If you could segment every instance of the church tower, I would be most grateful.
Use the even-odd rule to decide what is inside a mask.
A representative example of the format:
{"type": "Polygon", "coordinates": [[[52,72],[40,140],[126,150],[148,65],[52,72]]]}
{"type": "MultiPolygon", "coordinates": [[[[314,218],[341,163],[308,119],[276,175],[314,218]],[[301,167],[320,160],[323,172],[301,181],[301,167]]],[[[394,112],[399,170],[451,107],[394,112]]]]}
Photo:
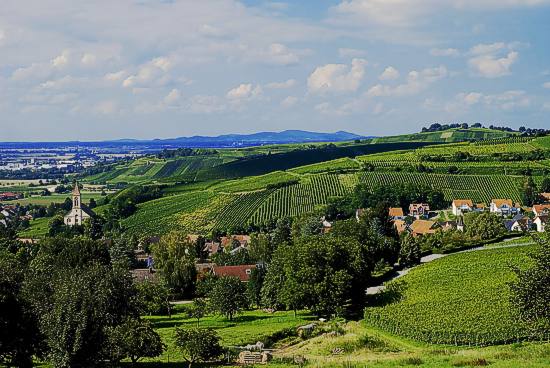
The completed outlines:
{"type": "Polygon", "coordinates": [[[73,202],[73,209],[80,209],[81,207],[81,194],[79,189],[78,182],[75,181],[75,186],[72,192],[73,202]]]}

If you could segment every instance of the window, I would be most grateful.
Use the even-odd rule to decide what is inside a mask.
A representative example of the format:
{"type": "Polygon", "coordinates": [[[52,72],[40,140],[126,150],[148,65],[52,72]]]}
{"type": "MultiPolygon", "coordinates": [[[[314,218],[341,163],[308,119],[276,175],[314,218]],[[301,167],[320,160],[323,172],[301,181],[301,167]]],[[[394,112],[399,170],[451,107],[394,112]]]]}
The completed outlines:
{"type": "Polygon", "coordinates": [[[246,271],[245,271],[247,275],[250,275],[251,273],[251,269],[246,269],[246,271]]]}

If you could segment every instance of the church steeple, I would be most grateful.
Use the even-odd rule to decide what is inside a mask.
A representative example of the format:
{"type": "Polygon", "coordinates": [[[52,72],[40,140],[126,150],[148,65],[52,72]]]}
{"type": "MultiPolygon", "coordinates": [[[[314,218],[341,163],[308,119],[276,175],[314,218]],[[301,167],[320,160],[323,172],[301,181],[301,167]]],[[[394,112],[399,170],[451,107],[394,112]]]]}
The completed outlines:
{"type": "Polygon", "coordinates": [[[76,209],[80,208],[81,204],[81,194],[79,189],[78,182],[75,181],[75,186],[72,192],[73,200],[73,208],[77,208],[76,209]]]}

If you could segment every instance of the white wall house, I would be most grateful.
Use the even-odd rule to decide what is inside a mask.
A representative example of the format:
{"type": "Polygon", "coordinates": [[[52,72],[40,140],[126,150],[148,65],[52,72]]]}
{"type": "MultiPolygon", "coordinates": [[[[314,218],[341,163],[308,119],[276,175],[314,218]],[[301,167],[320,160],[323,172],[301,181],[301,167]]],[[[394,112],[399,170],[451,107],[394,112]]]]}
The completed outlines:
{"type": "Polygon", "coordinates": [[[512,200],[510,199],[493,199],[490,205],[490,212],[502,215],[505,215],[516,214],[520,212],[520,208],[519,207],[515,207],[512,200]]]}
{"type": "Polygon", "coordinates": [[[535,224],[538,232],[545,232],[546,228],[546,224],[548,223],[549,216],[547,215],[541,215],[543,216],[538,216],[534,221],[535,224]]]}
{"type": "Polygon", "coordinates": [[[459,216],[464,213],[472,211],[474,207],[472,200],[453,200],[452,205],[452,212],[455,216],[459,216]]]}

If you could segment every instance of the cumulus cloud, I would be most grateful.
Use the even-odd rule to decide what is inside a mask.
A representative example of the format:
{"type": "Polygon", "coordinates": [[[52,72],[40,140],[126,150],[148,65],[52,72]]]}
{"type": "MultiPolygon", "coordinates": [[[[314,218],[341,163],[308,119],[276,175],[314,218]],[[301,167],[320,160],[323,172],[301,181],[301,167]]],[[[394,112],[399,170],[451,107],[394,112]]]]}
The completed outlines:
{"type": "Polygon", "coordinates": [[[262,88],[258,85],[254,87],[252,84],[240,84],[240,85],[232,89],[227,92],[226,97],[231,100],[245,100],[252,99],[258,97],[262,94],[262,88]]]}
{"type": "Polygon", "coordinates": [[[352,60],[351,65],[349,66],[345,64],[328,64],[316,68],[308,79],[308,90],[312,93],[320,94],[329,93],[352,92],[356,91],[360,85],[365,73],[366,60],[357,58],[352,60]]]}
{"type": "Polygon", "coordinates": [[[265,87],[269,89],[287,89],[292,87],[296,85],[296,80],[294,79],[289,79],[283,82],[274,82],[266,84],[265,87]]]}
{"type": "Polygon", "coordinates": [[[157,57],[139,67],[137,73],[129,76],[122,83],[123,87],[146,87],[152,85],[164,85],[169,81],[170,77],[167,73],[172,66],[172,62],[166,57],[157,57]]]}
{"type": "Polygon", "coordinates": [[[399,78],[400,74],[398,70],[391,66],[388,66],[379,77],[380,80],[394,80],[399,78]]]}
{"type": "Polygon", "coordinates": [[[371,98],[373,97],[394,96],[404,96],[416,94],[428,88],[432,84],[439,80],[448,76],[448,72],[445,66],[440,66],[435,68],[426,68],[419,72],[414,70],[408,73],[407,82],[396,86],[390,86],[378,84],[370,88],[367,92],[367,96],[371,98]]]}
{"type": "Polygon", "coordinates": [[[460,53],[458,49],[454,48],[446,48],[442,49],[438,48],[432,48],[429,53],[433,56],[443,56],[456,57],[460,55],[460,53]]]}
{"type": "Polygon", "coordinates": [[[519,53],[512,50],[514,46],[513,44],[506,45],[505,43],[499,42],[500,43],[486,44],[480,44],[471,48],[470,53],[473,56],[468,60],[468,64],[475,73],[486,78],[497,78],[511,74],[511,67],[519,59],[519,53]]]}

